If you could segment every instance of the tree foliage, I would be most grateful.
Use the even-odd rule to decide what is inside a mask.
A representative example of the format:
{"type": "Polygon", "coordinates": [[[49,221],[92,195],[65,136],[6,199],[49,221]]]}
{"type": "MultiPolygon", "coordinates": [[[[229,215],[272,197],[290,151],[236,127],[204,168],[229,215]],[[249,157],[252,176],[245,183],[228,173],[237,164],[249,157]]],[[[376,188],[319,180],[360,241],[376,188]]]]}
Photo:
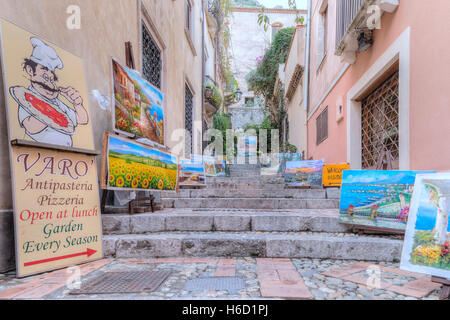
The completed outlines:
{"type": "Polygon", "coordinates": [[[265,97],[266,101],[272,99],[279,65],[284,63],[287,57],[291,41],[295,28],[282,28],[275,36],[271,46],[265,55],[262,62],[257,69],[249,73],[247,80],[250,90],[255,91],[261,94],[265,97]]]}

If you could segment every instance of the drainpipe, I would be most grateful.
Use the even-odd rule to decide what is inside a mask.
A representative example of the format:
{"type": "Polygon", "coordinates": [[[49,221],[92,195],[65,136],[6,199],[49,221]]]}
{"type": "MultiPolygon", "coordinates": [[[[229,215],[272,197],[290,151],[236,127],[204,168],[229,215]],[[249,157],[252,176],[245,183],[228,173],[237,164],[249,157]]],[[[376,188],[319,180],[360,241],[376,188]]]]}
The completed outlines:
{"type": "Polygon", "coordinates": [[[201,121],[202,131],[202,138],[201,145],[202,149],[201,151],[203,156],[203,152],[206,146],[205,147],[204,137],[206,130],[204,126],[205,120],[204,122],[205,106],[204,98],[205,90],[204,84],[205,82],[205,72],[206,74],[205,67],[205,25],[206,21],[205,8],[205,2],[206,1],[202,0],[202,49],[201,47],[202,54],[202,77],[201,81],[202,91],[201,99],[202,107],[201,121]]]}
{"type": "MultiPolygon", "coordinates": [[[[304,99],[305,103],[304,104],[304,108],[306,115],[306,120],[305,125],[307,128],[307,120],[309,105],[309,101],[310,67],[310,52],[311,30],[311,18],[312,4],[312,0],[308,0],[307,26],[306,45],[305,53],[306,57],[305,68],[305,84],[304,99]]],[[[306,142],[305,159],[308,155],[308,139],[307,141],[308,130],[306,130],[306,142]]]]}

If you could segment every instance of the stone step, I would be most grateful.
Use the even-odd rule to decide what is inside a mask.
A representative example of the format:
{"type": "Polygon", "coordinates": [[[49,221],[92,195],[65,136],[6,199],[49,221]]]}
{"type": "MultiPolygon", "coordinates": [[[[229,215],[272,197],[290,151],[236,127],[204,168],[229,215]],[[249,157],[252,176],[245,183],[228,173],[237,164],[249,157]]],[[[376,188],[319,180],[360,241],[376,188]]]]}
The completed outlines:
{"type": "Polygon", "coordinates": [[[206,181],[207,185],[214,184],[244,184],[248,183],[255,184],[284,184],[284,177],[277,175],[261,175],[263,176],[243,177],[207,177],[206,181]]]}
{"type": "Polygon", "coordinates": [[[255,231],[260,232],[301,232],[305,231],[318,232],[335,232],[344,233],[351,232],[351,228],[338,222],[338,210],[300,210],[267,212],[254,210],[242,211],[224,210],[212,210],[202,209],[197,211],[191,210],[165,210],[161,212],[135,215],[109,214],[102,215],[103,234],[135,234],[178,231],[187,232],[201,232],[216,231],[239,232],[255,231]]]}
{"type": "Polygon", "coordinates": [[[161,201],[164,208],[224,208],[247,209],[339,209],[339,200],[335,199],[291,199],[269,198],[213,198],[215,199],[201,198],[197,199],[193,198],[177,198],[173,199],[169,198],[162,198],[161,201]]]}
{"type": "Polygon", "coordinates": [[[298,199],[326,199],[326,191],[323,189],[282,189],[276,190],[254,189],[243,190],[233,189],[209,189],[185,189],[181,190],[177,193],[171,192],[164,192],[161,196],[164,198],[275,198],[298,199]]]}
{"type": "Polygon", "coordinates": [[[230,177],[253,177],[261,175],[259,171],[257,172],[240,171],[234,172],[235,171],[230,171],[230,177]]]}
{"type": "Polygon", "coordinates": [[[212,183],[207,185],[207,188],[214,189],[218,189],[227,190],[225,189],[234,190],[248,190],[253,189],[274,190],[278,190],[285,189],[285,187],[284,183],[275,184],[259,183],[238,183],[240,184],[223,182],[224,183],[212,183]]]}
{"type": "Polygon", "coordinates": [[[139,235],[111,235],[103,237],[104,251],[106,256],[112,256],[116,258],[137,258],[166,257],[235,257],[302,258],[327,259],[377,261],[399,261],[402,248],[402,240],[379,237],[360,236],[344,234],[314,233],[254,233],[250,232],[238,233],[162,233],[139,235]]]}
{"type": "Polygon", "coordinates": [[[237,164],[231,164],[229,165],[229,169],[235,171],[239,170],[244,171],[255,171],[260,169],[262,167],[258,164],[241,164],[235,163],[237,164]]]}

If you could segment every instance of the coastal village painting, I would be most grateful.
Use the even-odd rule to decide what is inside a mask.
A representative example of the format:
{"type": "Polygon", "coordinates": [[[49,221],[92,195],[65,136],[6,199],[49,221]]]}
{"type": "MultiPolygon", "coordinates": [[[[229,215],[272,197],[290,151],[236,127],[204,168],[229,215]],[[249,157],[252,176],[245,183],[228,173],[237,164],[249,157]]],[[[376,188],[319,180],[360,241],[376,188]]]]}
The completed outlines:
{"type": "Polygon", "coordinates": [[[418,173],[425,173],[414,171],[376,171],[363,170],[357,171],[347,170],[343,172],[341,192],[340,211],[340,222],[345,224],[404,231],[407,224],[412,194],[414,189],[415,178],[418,173]]]}
{"type": "Polygon", "coordinates": [[[427,274],[450,279],[450,225],[449,221],[450,207],[450,173],[434,174],[418,175],[416,181],[415,188],[412,199],[411,211],[406,233],[401,262],[401,269],[427,274]]]}
{"type": "Polygon", "coordinates": [[[127,133],[127,134],[143,138],[160,145],[164,145],[164,123],[163,96],[160,91],[138,75],[136,72],[122,65],[114,59],[112,60],[114,80],[114,99],[115,103],[114,118],[114,127],[117,131],[127,133]]]}

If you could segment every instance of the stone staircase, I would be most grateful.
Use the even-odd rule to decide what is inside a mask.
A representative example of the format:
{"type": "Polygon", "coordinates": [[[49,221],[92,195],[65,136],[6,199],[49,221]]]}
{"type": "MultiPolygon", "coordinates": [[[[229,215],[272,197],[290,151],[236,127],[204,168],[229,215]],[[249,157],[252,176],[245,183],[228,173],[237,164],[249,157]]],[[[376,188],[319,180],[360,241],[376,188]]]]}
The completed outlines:
{"type": "Polygon", "coordinates": [[[245,168],[230,169],[231,177],[219,177],[207,178],[207,189],[180,189],[178,193],[165,192],[161,194],[161,201],[165,209],[154,213],[136,215],[120,214],[103,214],[104,247],[106,255],[121,258],[175,257],[185,256],[194,257],[256,257],[345,259],[375,261],[395,261],[400,258],[402,243],[400,237],[374,236],[362,236],[353,234],[351,228],[338,223],[339,189],[285,189],[283,176],[260,176],[252,166],[246,173],[245,168]]]}

